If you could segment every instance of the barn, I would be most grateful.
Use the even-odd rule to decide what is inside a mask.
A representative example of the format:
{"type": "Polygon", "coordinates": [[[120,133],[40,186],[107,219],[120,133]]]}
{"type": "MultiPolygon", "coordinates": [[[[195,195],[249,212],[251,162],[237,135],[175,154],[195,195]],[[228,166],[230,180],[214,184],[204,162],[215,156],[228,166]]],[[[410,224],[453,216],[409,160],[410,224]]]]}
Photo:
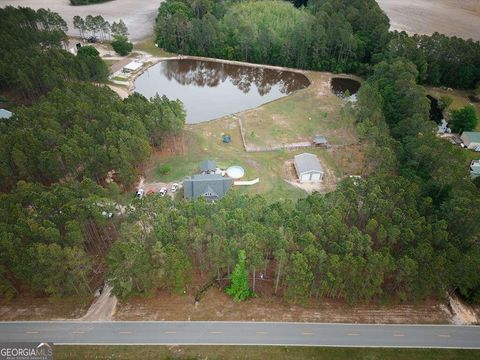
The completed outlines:
{"type": "Polygon", "coordinates": [[[322,180],[325,173],[323,167],[322,167],[318,158],[316,155],[308,153],[302,153],[294,157],[294,164],[300,183],[311,182],[318,182],[322,180]]]}

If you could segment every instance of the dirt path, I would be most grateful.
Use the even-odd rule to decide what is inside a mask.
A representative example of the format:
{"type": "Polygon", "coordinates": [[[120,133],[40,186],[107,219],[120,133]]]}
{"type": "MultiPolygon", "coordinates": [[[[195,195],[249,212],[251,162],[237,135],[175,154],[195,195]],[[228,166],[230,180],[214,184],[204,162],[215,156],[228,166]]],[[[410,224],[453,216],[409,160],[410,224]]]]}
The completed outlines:
{"type": "Polygon", "coordinates": [[[456,36],[468,39],[480,40],[480,0],[377,0],[378,4],[384,11],[390,19],[392,30],[405,31],[409,33],[430,34],[434,32],[443,33],[450,36],[456,36]]]}
{"type": "Polygon", "coordinates": [[[117,304],[117,298],[111,294],[112,287],[106,284],[101,294],[94,302],[90,307],[85,315],[78,320],[84,321],[110,321],[115,313],[117,304]]]}

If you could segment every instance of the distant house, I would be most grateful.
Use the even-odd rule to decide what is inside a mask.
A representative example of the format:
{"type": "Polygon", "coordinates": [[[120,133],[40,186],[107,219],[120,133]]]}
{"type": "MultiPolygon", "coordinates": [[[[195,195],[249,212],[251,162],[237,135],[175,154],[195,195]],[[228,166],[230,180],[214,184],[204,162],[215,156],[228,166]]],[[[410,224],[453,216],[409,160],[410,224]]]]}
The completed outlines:
{"type": "Polygon", "coordinates": [[[227,192],[229,191],[233,184],[233,180],[228,177],[224,177],[219,174],[200,174],[185,178],[183,185],[184,187],[184,199],[196,199],[200,197],[203,197],[208,200],[213,201],[222,199],[227,192]]]}
{"type": "Polygon", "coordinates": [[[215,173],[216,169],[216,165],[214,161],[210,160],[204,160],[206,161],[202,161],[200,165],[200,171],[203,173],[209,174],[210,173],[215,173]]]}
{"type": "Polygon", "coordinates": [[[325,136],[317,135],[315,135],[313,141],[314,145],[319,146],[326,145],[327,143],[327,138],[326,140],[325,136]]]}
{"type": "Polygon", "coordinates": [[[294,165],[300,181],[301,183],[308,182],[318,182],[322,180],[325,172],[317,156],[313,154],[307,153],[303,153],[294,157],[294,165]]]}
{"type": "Polygon", "coordinates": [[[13,113],[5,109],[0,109],[0,119],[10,119],[8,118],[12,117],[13,113]]]}
{"type": "Polygon", "coordinates": [[[461,136],[461,139],[468,149],[475,149],[479,147],[480,147],[480,132],[463,132],[461,136]]]}

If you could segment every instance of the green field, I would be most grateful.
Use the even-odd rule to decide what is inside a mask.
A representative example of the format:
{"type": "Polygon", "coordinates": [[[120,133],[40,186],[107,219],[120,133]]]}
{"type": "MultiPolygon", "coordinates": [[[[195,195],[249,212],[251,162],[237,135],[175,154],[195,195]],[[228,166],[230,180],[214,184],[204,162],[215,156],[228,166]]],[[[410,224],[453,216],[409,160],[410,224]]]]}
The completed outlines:
{"type": "Polygon", "coordinates": [[[304,359],[327,360],[471,360],[480,359],[480,350],[408,349],[378,349],[302,347],[222,346],[93,346],[55,346],[54,353],[55,359],[144,359],[259,359],[265,360],[269,359],[284,360],[304,359]]]}

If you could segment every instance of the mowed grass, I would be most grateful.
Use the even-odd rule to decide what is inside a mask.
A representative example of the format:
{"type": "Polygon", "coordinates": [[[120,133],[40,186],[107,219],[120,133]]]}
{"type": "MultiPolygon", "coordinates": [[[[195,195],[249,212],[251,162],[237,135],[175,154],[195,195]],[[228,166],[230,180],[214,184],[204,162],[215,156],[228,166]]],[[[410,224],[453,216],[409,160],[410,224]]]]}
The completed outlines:
{"type": "MultiPolygon", "coordinates": [[[[325,148],[311,148],[292,151],[245,152],[241,138],[238,120],[231,117],[226,117],[221,119],[201,124],[187,126],[183,134],[183,152],[180,151],[174,154],[158,154],[153,156],[147,168],[146,175],[147,182],[157,181],[162,182],[181,181],[185,177],[199,172],[200,162],[207,159],[214,160],[219,167],[224,168],[234,165],[241,165],[246,171],[244,180],[260,179],[260,183],[250,186],[235,186],[234,191],[251,194],[263,194],[268,201],[276,201],[284,199],[296,200],[302,197],[306,197],[307,193],[283,180],[283,176],[286,170],[285,162],[292,159],[296,155],[303,152],[308,152],[316,154],[324,165],[333,171],[336,176],[343,176],[348,174],[348,165],[347,172],[339,159],[339,154],[350,150],[338,150],[333,154],[325,148]],[[233,138],[230,144],[224,144],[222,140],[223,134],[229,134],[233,138]],[[162,165],[168,165],[172,170],[167,174],[161,174],[162,165]]],[[[352,162],[352,166],[357,165],[352,162]]]]}
{"type": "Polygon", "coordinates": [[[332,360],[475,360],[480,358],[480,350],[412,349],[385,349],[341,348],[303,347],[287,347],[281,346],[277,347],[259,346],[54,346],[54,353],[55,359],[149,359],[231,359],[235,360],[246,359],[266,359],[289,360],[299,359],[332,360]]]}
{"type": "Polygon", "coordinates": [[[273,101],[258,108],[245,111],[238,115],[242,120],[247,143],[252,146],[269,147],[277,145],[307,141],[311,141],[315,134],[325,135],[330,144],[348,144],[358,142],[354,125],[355,121],[352,111],[348,110],[343,101],[332,93],[330,89],[330,80],[333,75],[328,73],[310,72],[304,72],[312,84],[308,87],[298,91],[286,97],[273,101]]]}
{"type": "Polygon", "coordinates": [[[134,49],[133,51],[137,50],[141,51],[146,52],[154,56],[161,57],[172,57],[176,56],[176,54],[168,52],[162,49],[155,46],[154,38],[153,37],[149,37],[143,41],[134,44],[134,49]]]}

